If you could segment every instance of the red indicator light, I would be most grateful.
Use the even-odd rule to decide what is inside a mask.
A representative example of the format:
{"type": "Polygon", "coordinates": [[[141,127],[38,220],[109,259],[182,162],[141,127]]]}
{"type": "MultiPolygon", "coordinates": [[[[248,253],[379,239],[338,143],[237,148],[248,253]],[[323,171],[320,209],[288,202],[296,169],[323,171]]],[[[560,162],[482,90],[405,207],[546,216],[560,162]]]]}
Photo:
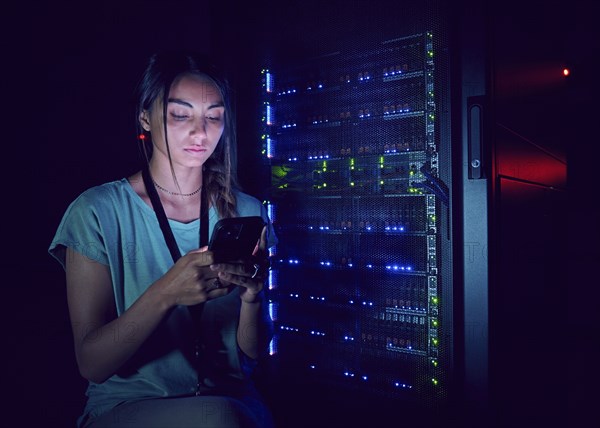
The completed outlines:
{"type": "Polygon", "coordinates": [[[565,77],[570,75],[570,70],[568,68],[564,68],[562,74],[563,72],[563,74],[565,77]]]}
{"type": "Polygon", "coordinates": [[[145,140],[145,136],[144,134],[140,134],[138,138],[141,140],[145,140]]]}

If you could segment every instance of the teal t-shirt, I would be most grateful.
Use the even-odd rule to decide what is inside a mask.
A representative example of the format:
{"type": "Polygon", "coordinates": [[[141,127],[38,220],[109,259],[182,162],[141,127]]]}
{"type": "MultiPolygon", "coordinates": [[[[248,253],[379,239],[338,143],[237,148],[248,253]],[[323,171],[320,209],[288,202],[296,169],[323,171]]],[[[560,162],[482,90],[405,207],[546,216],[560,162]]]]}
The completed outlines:
{"type": "MultiPolygon", "coordinates": [[[[132,305],[144,291],[174,264],[154,211],[137,195],[125,178],[88,189],[72,202],[66,211],[48,251],[65,267],[66,246],[109,267],[118,316],[132,305]]],[[[188,308],[181,306],[173,309],[137,352],[119,372],[101,384],[90,382],[87,391],[88,398],[83,415],[97,416],[123,402],[138,399],[184,395],[196,392],[198,379],[194,364],[194,337],[188,308]]],[[[206,377],[200,393],[208,393],[215,388],[234,388],[248,379],[246,358],[238,349],[236,335],[240,304],[239,290],[235,288],[228,295],[205,303],[202,321],[202,338],[205,349],[202,362],[206,377]]],[[[256,198],[241,192],[235,192],[238,216],[262,216],[268,225],[268,247],[276,245],[276,238],[265,208],[256,198]]],[[[187,223],[168,220],[182,254],[198,248],[200,219],[187,223]]],[[[116,340],[133,340],[136,334],[135,325],[126,326],[125,331],[113,332],[116,340]]],[[[217,211],[212,207],[209,212],[209,235],[218,219],[217,211]]]]}

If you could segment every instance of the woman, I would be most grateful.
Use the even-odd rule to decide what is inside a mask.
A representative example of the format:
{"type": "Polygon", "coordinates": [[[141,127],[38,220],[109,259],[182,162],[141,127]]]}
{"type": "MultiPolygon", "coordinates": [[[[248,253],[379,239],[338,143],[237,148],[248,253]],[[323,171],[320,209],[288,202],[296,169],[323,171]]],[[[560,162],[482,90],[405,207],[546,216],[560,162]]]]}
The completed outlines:
{"type": "Polygon", "coordinates": [[[76,357],[80,372],[89,382],[86,407],[78,422],[79,427],[240,427],[271,426],[271,417],[248,378],[253,366],[270,339],[270,323],[266,311],[262,289],[266,274],[267,249],[277,242],[264,207],[258,200],[238,190],[235,183],[235,129],[226,82],[197,55],[171,52],[153,55],[138,86],[138,117],[141,143],[146,160],[143,170],[129,177],[88,189],[68,207],[49,250],[65,267],[69,313],[73,330],[76,357]],[[267,224],[254,254],[255,263],[214,263],[213,254],[205,249],[209,234],[218,218],[262,216],[267,224]]]}

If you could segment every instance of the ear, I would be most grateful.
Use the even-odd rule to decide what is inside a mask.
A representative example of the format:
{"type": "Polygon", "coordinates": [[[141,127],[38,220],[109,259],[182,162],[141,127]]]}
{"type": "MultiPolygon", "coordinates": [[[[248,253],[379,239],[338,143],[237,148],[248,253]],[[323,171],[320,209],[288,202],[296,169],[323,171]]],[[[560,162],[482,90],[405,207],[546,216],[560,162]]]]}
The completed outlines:
{"type": "Polygon", "coordinates": [[[150,122],[149,113],[147,110],[143,110],[140,114],[139,117],[139,121],[141,126],[144,130],[149,132],[151,128],[150,127],[150,122]]]}

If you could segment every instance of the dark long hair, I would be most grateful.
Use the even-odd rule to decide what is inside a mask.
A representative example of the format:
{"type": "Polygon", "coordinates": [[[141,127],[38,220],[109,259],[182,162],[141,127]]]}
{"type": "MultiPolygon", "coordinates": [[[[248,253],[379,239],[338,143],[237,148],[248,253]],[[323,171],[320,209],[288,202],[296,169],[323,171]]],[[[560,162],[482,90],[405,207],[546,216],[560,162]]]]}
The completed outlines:
{"type": "MultiPolygon", "coordinates": [[[[215,207],[220,217],[224,218],[237,216],[234,189],[238,188],[237,179],[237,159],[235,125],[235,120],[230,101],[230,88],[226,79],[218,69],[203,56],[193,52],[168,51],[154,54],[150,59],[148,64],[136,89],[137,106],[136,111],[136,120],[138,135],[145,134],[139,122],[139,117],[143,111],[150,111],[156,100],[162,100],[164,132],[168,156],[171,162],[170,152],[167,135],[167,101],[172,83],[183,74],[192,74],[207,77],[215,84],[220,91],[223,100],[225,112],[224,117],[224,130],[220,140],[211,156],[205,163],[203,169],[203,191],[207,192],[209,203],[215,207]]],[[[143,154],[145,161],[149,162],[152,148],[152,144],[149,138],[145,138],[142,143],[143,154]]],[[[175,184],[179,188],[172,163],[171,168],[175,184]]]]}

